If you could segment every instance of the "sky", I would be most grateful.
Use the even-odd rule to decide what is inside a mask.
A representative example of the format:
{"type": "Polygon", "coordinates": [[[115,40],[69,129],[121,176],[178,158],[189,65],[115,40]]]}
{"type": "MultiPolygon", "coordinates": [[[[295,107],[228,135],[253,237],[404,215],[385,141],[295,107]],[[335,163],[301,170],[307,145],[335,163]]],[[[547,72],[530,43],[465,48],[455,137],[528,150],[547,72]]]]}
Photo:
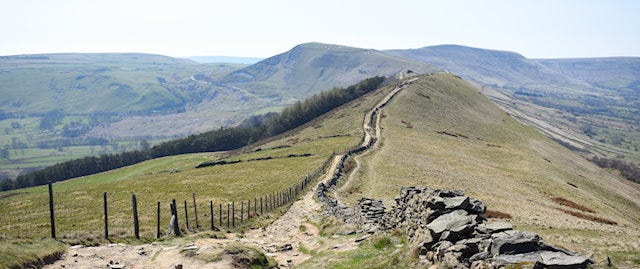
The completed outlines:
{"type": "Polygon", "coordinates": [[[135,52],[160,54],[177,57],[211,55],[267,57],[286,51],[299,43],[318,42],[374,49],[404,49],[443,44],[456,44],[482,48],[513,51],[530,58],[562,58],[618,56],[640,56],[640,1],[632,0],[438,0],[394,1],[336,0],[309,1],[301,0],[238,0],[230,1],[208,0],[186,0],[174,1],[152,0],[0,0],[0,55],[70,52],[135,52]]]}

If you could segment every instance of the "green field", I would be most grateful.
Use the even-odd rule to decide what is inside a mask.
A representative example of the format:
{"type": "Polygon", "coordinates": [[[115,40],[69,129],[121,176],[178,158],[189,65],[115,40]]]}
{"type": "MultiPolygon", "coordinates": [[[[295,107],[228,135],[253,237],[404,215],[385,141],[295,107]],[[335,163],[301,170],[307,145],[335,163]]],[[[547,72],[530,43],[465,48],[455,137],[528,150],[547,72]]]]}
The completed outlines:
{"type": "MultiPolygon", "coordinates": [[[[111,235],[131,237],[133,231],[131,227],[131,194],[137,194],[142,236],[148,238],[155,236],[156,205],[158,201],[162,203],[162,223],[169,223],[168,204],[173,198],[180,202],[188,200],[191,208],[191,193],[196,193],[198,203],[200,219],[207,219],[203,216],[209,212],[205,208],[211,200],[216,204],[257,198],[292,187],[321,166],[335,152],[342,152],[356,145],[362,139],[359,128],[364,112],[389,88],[383,88],[330,113],[280,137],[239,151],[182,155],[155,159],[131,166],[95,175],[54,183],[54,192],[56,207],[56,220],[58,233],[64,237],[75,238],[86,236],[94,237],[103,234],[102,192],[108,192],[111,235]],[[197,165],[206,161],[241,160],[245,162],[195,169],[197,165]],[[312,154],[308,157],[278,158],[304,153],[312,154]],[[246,160],[273,156],[273,159],[252,161],[246,160]]],[[[2,238],[41,238],[49,235],[47,186],[42,186],[1,193],[0,214],[5,214],[0,223],[2,238]]]]}

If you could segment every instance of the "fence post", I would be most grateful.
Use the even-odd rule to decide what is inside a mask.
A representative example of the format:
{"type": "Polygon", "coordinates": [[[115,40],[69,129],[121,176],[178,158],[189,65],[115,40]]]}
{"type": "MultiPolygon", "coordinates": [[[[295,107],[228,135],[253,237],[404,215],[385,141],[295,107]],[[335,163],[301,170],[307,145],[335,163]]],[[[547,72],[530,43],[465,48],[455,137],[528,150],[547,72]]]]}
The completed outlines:
{"type": "Polygon", "coordinates": [[[157,238],[160,238],[160,224],[161,208],[161,204],[159,200],[157,203],[157,238]]]}
{"type": "Polygon", "coordinates": [[[180,228],[179,226],[177,208],[177,204],[175,199],[172,200],[173,209],[172,216],[175,216],[174,229],[175,234],[178,236],[182,235],[181,234],[180,228]]]}
{"type": "Polygon", "coordinates": [[[258,198],[254,197],[254,217],[257,217],[257,199],[258,198]]]}
{"type": "Polygon", "coordinates": [[[242,199],[241,204],[240,219],[240,223],[243,223],[244,207],[244,202],[242,199]]]}
{"type": "Polygon", "coordinates": [[[227,228],[231,227],[230,226],[230,203],[227,203],[227,228]]]}
{"type": "Polygon", "coordinates": [[[184,204],[185,217],[186,229],[189,230],[188,213],[187,207],[187,203],[185,199],[184,204]]]}
{"type": "Polygon", "coordinates": [[[260,212],[262,216],[263,213],[263,197],[260,197],[260,212]]]}
{"type": "Polygon", "coordinates": [[[211,226],[211,230],[214,230],[215,226],[214,225],[214,214],[213,203],[214,202],[210,201],[210,212],[211,226]]]}
{"type": "Polygon", "coordinates": [[[249,197],[248,202],[247,216],[247,220],[251,219],[250,218],[251,205],[251,201],[249,197]]]}
{"type": "Polygon", "coordinates": [[[171,227],[170,227],[167,235],[170,235],[171,230],[175,231],[174,232],[174,236],[178,236],[177,235],[175,227],[175,218],[174,220],[175,214],[175,210],[174,205],[171,201],[170,204],[170,226],[173,226],[171,227]],[[173,220],[173,224],[172,222],[171,220],[173,220]]]}
{"type": "Polygon", "coordinates": [[[193,199],[194,209],[195,221],[196,229],[200,227],[199,224],[198,220],[197,207],[195,195],[195,192],[193,192],[192,195],[193,199]]]}
{"type": "Polygon", "coordinates": [[[53,195],[52,182],[50,181],[48,182],[49,202],[50,218],[51,232],[51,236],[54,240],[56,237],[55,221],[54,212],[54,206],[53,195]]]}
{"type": "Polygon", "coordinates": [[[137,240],[138,238],[139,240],[139,224],[138,220],[137,203],[136,195],[134,194],[132,194],[132,205],[134,230],[134,234],[137,240]]]}
{"type": "Polygon", "coordinates": [[[223,219],[222,215],[223,211],[222,210],[222,202],[220,202],[219,205],[219,226],[222,227],[223,225],[223,219]]]}
{"type": "Polygon", "coordinates": [[[104,232],[105,240],[109,240],[108,237],[109,237],[108,228],[108,211],[107,196],[107,192],[103,192],[103,199],[104,217],[104,232]]]}

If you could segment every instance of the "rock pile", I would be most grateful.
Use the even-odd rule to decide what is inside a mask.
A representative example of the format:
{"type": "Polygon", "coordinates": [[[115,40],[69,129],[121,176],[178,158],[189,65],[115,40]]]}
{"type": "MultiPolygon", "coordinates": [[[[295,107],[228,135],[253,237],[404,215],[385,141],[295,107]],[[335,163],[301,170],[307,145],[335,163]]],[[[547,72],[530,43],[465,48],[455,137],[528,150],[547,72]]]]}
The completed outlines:
{"type": "Polygon", "coordinates": [[[541,241],[538,235],[527,232],[513,230],[511,224],[504,222],[487,223],[482,214],[487,210],[484,203],[476,199],[465,196],[460,191],[440,190],[425,188],[406,187],[401,189],[401,194],[395,199],[395,203],[389,211],[384,213],[385,208],[381,201],[370,199],[361,199],[353,212],[363,225],[376,226],[381,229],[391,229],[398,228],[405,229],[410,241],[416,245],[416,251],[425,263],[438,263],[448,268],[499,268],[511,264],[528,265],[534,268],[586,268],[592,261],[586,257],[577,255],[563,249],[549,245],[541,241]]]}
{"type": "Polygon", "coordinates": [[[355,206],[354,210],[354,214],[356,217],[356,223],[360,225],[363,229],[369,233],[375,233],[380,225],[385,213],[385,207],[382,201],[373,199],[365,198],[361,198],[355,206]]]}

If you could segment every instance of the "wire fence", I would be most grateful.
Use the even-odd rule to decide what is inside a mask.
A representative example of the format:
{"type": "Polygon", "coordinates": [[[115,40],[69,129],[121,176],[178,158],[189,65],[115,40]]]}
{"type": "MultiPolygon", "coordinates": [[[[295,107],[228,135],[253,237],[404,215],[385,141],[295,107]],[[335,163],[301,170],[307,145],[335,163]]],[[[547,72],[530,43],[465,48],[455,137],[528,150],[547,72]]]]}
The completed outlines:
{"type": "Polygon", "coordinates": [[[66,200],[56,201],[56,194],[70,191],[62,188],[56,188],[56,184],[50,184],[53,203],[51,205],[47,186],[39,187],[29,200],[12,199],[2,206],[8,209],[0,218],[0,239],[9,238],[38,238],[53,237],[59,239],[96,239],[139,238],[148,239],[199,231],[225,229],[230,230],[246,227],[246,223],[277,209],[290,204],[307,189],[310,183],[325,172],[334,156],[329,156],[322,165],[293,185],[275,192],[262,195],[257,194],[242,200],[224,199],[212,197],[204,192],[201,197],[197,192],[179,194],[174,197],[158,197],[148,192],[135,194],[123,191],[107,191],[97,197],[93,194],[76,190],[72,193],[73,201],[66,200]],[[169,226],[174,215],[177,226],[169,226]],[[175,210],[171,209],[175,203],[175,210]]]}

